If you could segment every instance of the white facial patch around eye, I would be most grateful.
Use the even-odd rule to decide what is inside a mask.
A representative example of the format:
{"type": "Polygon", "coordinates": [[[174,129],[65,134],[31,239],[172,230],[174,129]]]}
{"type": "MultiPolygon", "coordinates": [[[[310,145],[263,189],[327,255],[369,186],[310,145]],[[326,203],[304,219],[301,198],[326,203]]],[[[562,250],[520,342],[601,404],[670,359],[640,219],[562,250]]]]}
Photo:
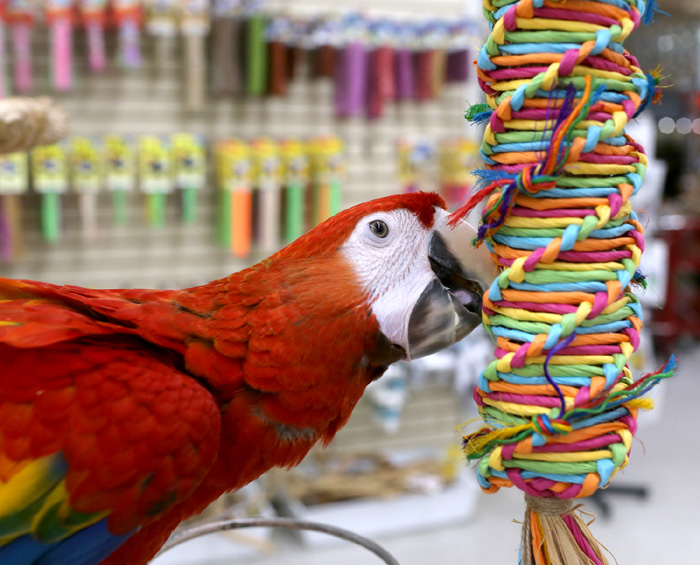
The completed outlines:
{"type": "Polygon", "coordinates": [[[360,284],[365,290],[381,331],[392,342],[407,349],[408,343],[408,324],[412,310],[426,287],[435,277],[428,260],[428,240],[432,232],[423,225],[413,213],[403,209],[387,212],[380,212],[369,215],[360,221],[351,235],[341,248],[341,252],[356,273],[360,284]],[[377,237],[370,228],[370,222],[380,220],[386,223],[389,232],[384,239],[377,237]]]}

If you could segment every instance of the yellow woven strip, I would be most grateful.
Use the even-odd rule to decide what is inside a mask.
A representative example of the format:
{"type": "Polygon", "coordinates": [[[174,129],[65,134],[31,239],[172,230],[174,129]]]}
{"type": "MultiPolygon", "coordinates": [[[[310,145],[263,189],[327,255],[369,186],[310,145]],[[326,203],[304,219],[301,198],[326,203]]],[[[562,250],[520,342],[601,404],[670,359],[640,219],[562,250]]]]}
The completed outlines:
{"type": "MultiPolygon", "coordinates": [[[[614,364],[615,360],[613,356],[605,355],[577,356],[565,356],[559,355],[551,358],[548,364],[559,365],[574,365],[578,364],[591,365],[595,365],[614,364]]],[[[546,356],[539,356],[526,358],[525,364],[536,364],[540,365],[545,364],[546,356]]]]}
{"type": "Polygon", "coordinates": [[[559,20],[540,18],[516,18],[517,27],[522,30],[542,30],[547,31],[551,30],[575,32],[594,33],[600,30],[607,29],[606,27],[589,23],[577,21],[559,20]]]}
{"type": "Polygon", "coordinates": [[[535,270],[549,270],[573,272],[583,272],[593,270],[597,270],[618,271],[625,268],[621,263],[614,262],[604,263],[564,263],[556,262],[554,263],[539,263],[535,266],[535,270]]]}
{"type": "Polygon", "coordinates": [[[560,462],[580,462],[600,460],[613,457],[611,450],[597,450],[599,451],[576,452],[564,453],[566,452],[546,453],[534,453],[530,454],[514,453],[512,458],[535,461],[560,462]]]}

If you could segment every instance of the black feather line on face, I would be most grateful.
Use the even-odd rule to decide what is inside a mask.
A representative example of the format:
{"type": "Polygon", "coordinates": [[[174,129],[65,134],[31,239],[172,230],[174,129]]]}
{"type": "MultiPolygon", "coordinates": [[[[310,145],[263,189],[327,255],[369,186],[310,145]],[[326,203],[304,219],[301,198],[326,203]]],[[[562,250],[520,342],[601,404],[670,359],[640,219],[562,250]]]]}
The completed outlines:
{"type": "Polygon", "coordinates": [[[406,359],[406,353],[403,348],[393,343],[382,333],[378,332],[375,343],[368,347],[364,356],[361,362],[361,368],[365,370],[369,380],[375,380],[380,377],[389,366],[394,363],[406,359]]]}

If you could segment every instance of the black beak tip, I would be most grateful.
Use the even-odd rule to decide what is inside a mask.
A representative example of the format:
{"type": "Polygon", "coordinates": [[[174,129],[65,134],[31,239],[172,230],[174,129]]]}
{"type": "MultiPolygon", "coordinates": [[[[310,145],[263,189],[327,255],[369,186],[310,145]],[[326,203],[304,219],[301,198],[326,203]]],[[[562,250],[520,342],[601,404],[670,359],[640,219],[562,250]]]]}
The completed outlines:
{"type": "Polygon", "coordinates": [[[469,276],[448,248],[440,234],[436,232],[431,239],[429,251],[429,259],[432,270],[440,282],[468,311],[480,315],[482,303],[483,290],[477,281],[469,276]]]}

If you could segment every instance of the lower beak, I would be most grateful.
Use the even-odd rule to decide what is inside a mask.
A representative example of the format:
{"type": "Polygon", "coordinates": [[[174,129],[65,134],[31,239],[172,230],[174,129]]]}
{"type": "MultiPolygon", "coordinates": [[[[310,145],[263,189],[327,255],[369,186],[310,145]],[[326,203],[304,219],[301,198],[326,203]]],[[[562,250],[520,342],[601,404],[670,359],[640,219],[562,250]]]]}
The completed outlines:
{"type": "Polygon", "coordinates": [[[463,220],[453,227],[448,225],[448,214],[442,210],[437,210],[435,228],[429,243],[428,255],[435,278],[426,287],[417,302],[410,316],[408,336],[409,350],[406,354],[410,360],[428,355],[450,346],[466,336],[481,323],[482,296],[494,278],[496,270],[490,254],[484,247],[477,249],[471,245],[477,231],[463,220]]]}

